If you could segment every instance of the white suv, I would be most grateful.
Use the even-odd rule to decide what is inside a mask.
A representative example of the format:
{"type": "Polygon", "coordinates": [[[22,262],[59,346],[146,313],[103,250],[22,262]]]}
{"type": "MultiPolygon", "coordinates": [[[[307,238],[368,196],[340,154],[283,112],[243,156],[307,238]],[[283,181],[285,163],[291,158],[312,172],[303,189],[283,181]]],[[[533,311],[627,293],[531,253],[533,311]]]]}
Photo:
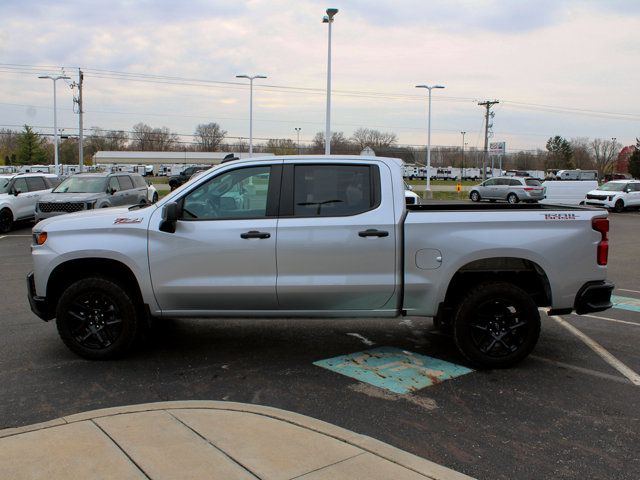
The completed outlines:
{"type": "Polygon", "coordinates": [[[585,199],[585,204],[588,205],[602,207],[610,209],[616,212],[622,212],[625,208],[634,207],[640,207],[640,180],[617,180],[611,181],[600,186],[595,190],[588,192],[585,199]]]}
{"type": "Polygon", "coordinates": [[[56,175],[41,173],[29,173],[27,174],[20,174],[0,175],[0,233],[5,233],[11,230],[14,222],[18,220],[33,219],[35,215],[35,207],[37,202],[41,195],[48,193],[61,182],[56,175]]]}

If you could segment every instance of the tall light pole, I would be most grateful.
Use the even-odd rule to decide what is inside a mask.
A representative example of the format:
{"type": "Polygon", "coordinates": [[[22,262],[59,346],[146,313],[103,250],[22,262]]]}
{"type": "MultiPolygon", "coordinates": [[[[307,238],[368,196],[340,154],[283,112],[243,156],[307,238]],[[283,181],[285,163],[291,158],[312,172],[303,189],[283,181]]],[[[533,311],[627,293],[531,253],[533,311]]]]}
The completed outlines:
{"type": "Polygon", "coordinates": [[[325,142],[325,154],[330,156],[330,143],[331,139],[330,122],[331,98],[331,37],[333,18],[338,12],[338,9],[334,8],[328,8],[326,11],[327,15],[323,17],[323,23],[328,23],[328,56],[327,79],[327,94],[326,117],[325,142]]]}
{"type": "Polygon", "coordinates": [[[462,137],[462,157],[461,176],[461,180],[464,180],[464,148],[465,144],[464,139],[465,139],[466,131],[461,131],[462,137]]]}
{"type": "Polygon", "coordinates": [[[431,198],[430,172],[431,162],[431,93],[432,89],[443,89],[446,87],[439,85],[430,86],[426,85],[417,85],[416,88],[424,88],[428,89],[428,130],[427,153],[427,164],[426,187],[426,198],[431,198]]]}
{"type": "Polygon", "coordinates": [[[294,129],[297,133],[297,152],[299,156],[300,154],[300,135],[301,127],[294,127],[294,129]]]}
{"type": "Polygon", "coordinates": [[[250,125],[249,152],[249,156],[252,156],[253,151],[253,147],[252,140],[253,139],[252,132],[252,123],[253,87],[253,83],[254,79],[265,79],[268,77],[261,75],[255,75],[251,76],[245,74],[241,75],[236,75],[236,78],[244,78],[249,79],[250,83],[250,125]]]}
{"type": "Polygon", "coordinates": [[[37,78],[44,79],[51,79],[53,82],[54,113],[54,156],[55,174],[60,175],[59,169],[58,154],[58,140],[57,117],[57,111],[56,88],[56,81],[60,79],[70,79],[70,77],[62,75],[56,76],[46,76],[44,75],[37,78]]]}

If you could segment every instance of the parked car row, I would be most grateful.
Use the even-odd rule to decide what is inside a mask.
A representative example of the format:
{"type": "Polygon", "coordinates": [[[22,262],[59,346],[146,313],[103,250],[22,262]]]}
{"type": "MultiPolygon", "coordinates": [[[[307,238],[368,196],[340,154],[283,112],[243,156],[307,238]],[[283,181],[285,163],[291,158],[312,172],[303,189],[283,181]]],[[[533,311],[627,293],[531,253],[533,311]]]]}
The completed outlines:
{"type": "Polygon", "coordinates": [[[499,200],[514,204],[520,202],[536,202],[566,204],[577,204],[600,207],[619,212],[629,208],[640,207],[640,180],[627,179],[610,181],[598,187],[597,180],[587,181],[540,182],[536,179],[528,177],[494,177],[472,188],[468,197],[475,202],[483,200],[495,201],[499,200]]]}
{"type": "Polygon", "coordinates": [[[84,210],[148,203],[153,203],[158,200],[158,194],[155,188],[147,183],[139,174],[118,172],[113,174],[105,173],[90,173],[73,175],[63,180],[54,174],[42,173],[14,174],[0,174],[0,234],[10,231],[16,221],[33,220],[38,221],[58,215],[84,210]]]}

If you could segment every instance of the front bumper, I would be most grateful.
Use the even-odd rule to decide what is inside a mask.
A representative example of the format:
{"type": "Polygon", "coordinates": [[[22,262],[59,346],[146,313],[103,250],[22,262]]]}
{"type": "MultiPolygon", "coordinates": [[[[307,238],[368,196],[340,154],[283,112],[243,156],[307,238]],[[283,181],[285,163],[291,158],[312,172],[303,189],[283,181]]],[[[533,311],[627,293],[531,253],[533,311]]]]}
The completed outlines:
{"type": "Polygon", "coordinates": [[[30,272],[27,276],[28,298],[32,312],[44,321],[48,321],[54,318],[54,317],[47,303],[46,297],[36,296],[34,276],[34,272],[30,272]]]}
{"type": "Polygon", "coordinates": [[[615,286],[611,283],[606,281],[600,281],[596,282],[588,282],[582,287],[576,296],[574,307],[577,314],[583,314],[603,311],[612,307],[611,296],[613,290],[615,286]]]}

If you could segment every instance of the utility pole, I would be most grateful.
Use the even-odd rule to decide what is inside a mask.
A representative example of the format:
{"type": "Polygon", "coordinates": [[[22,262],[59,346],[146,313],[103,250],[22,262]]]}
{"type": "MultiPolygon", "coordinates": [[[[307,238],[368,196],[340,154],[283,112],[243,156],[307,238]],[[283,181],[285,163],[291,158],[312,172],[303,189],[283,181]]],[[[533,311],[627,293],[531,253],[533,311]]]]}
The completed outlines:
{"type": "Polygon", "coordinates": [[[478,102],[478,106],[483,106],[486,108],[485,121],[485,131],[484,152],[483,161],[482,176],[483,182],[486,178],[486,165],[488,157],[488,141],[489,125],[490,111],[492,106],[499,103],[498,99],[492,101],[478,102]]]}
{"type": "Polygon", "coordinates": [[[79,125],[79,172],[81,173],[83,170],[83,165],[84,161],[83,156],[83,103],[82,95],[83,77],[83,73],[79,68],[79,76],[78,89],[79,91],[77,103],[78,103],[79,125]]]}
{"type": "Polygon", "coordinates": [[[462,156],[461,175],[461,180],[464,180],[464,153],[465,139],[466,131],[461,131],[462,137],[462,156]]]}

